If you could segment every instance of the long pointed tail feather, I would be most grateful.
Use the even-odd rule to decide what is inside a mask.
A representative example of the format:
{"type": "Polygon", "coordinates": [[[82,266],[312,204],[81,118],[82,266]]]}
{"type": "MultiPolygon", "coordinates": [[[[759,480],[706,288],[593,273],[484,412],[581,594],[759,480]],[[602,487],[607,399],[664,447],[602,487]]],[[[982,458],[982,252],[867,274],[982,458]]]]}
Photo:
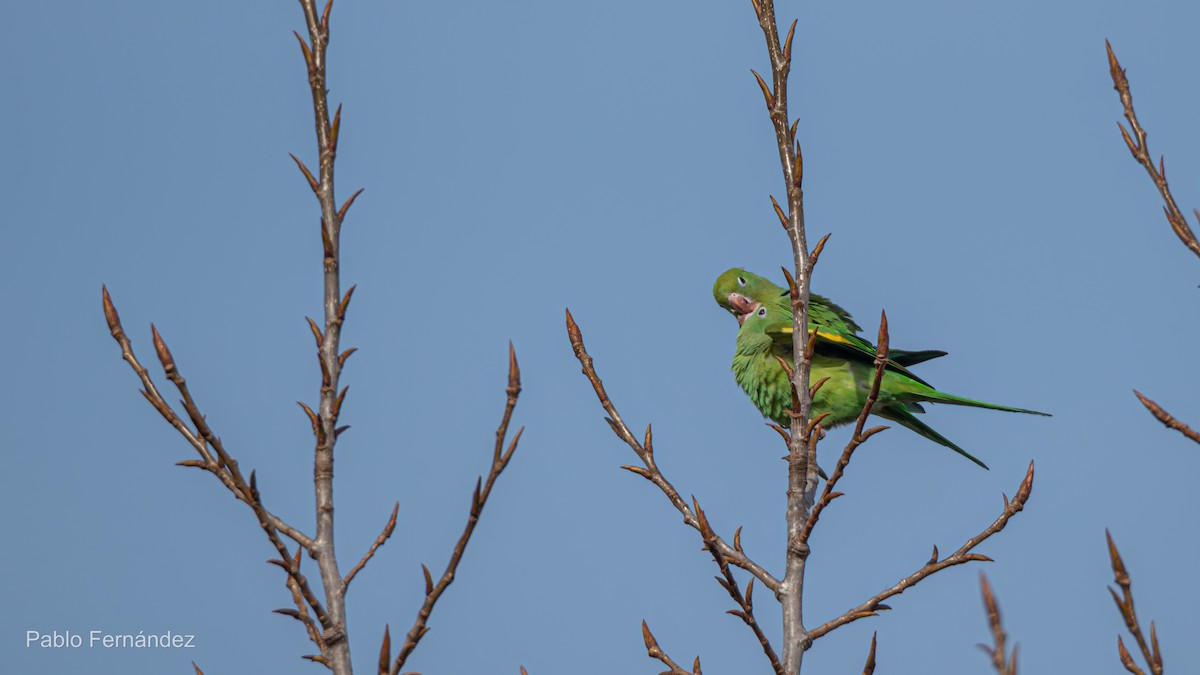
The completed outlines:
{"type": "Polygon", "coordinates": [[[978,465],[985,469],[989,468],[986,464],[966,451],[919,420],[902,404],[893,404],[875,412],[879,416],[896,422],[922,436],[938,444],[953,450],[978,465]]]}
{"type": "Polygon", "coordinates": [[[889,358],[903,366],[908,367],[947,355],[949,353],[941,350],[902,350],[897,349],[889,351],[889,358]]]}
{"type": "Polygon", "coordinates": [[[938,391],[927,392],[922,395],[923,400],[933,403],[942,403],[1011,412],[1044,416],[1052,416],[1048,413],[1016,407],[990,403],[938,391]]]}

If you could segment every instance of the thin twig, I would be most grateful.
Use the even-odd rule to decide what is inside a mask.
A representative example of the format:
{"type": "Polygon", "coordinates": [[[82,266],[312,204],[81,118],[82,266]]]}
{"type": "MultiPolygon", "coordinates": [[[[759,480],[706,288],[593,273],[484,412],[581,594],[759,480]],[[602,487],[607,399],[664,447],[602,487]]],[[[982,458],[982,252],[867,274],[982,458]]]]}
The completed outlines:
{"type": "MultiPolygon", "coordinates": [[[[1134,110],[1132,96],[1126,72],[1121,66],[1110,44],[1106,39],[1106,49],[1111,77],[1124,109],[1124,115],[1133,132],[1133,137],[1119,121],[1118,124],[1122,137],[1135,160],[1144,167],[1162,197],[1164,204],[1164,213],[1172,229],[1184,245],[1196,255],[1200,257],[1200,244],[1174,199],[1166,180],[1164,159],[1160,156],[1157,168],[1148,150],[1147,133],[1138,120],[1134,110]]],[[[1176,429],[1195,442],[1200,443],[1200,435],[1149,399],[1134,390],[1135,394],[1154,416],[1170,428],[1176,429]]],[[[1200,211],[1193,210],[1196,217],[1200,220],[1200,211]]]]}
{"type": "Polygon", "coordinates": [[[873,675],[876,665],[876,633],[873,632],[870,650],[866,662],[864,666],[863,675],[873,675]]]}
{"type": "Polygon", "coordinates": [[[496,481],[510,461],[516,449],[524,428],[519,428],[505,449],[508,429],[521,388],[519,367],[511,342],[508,349],[510,358],[505,410],[497,430],[492,462],[486,480],[478,480],[472,496],[470,511],[464,530],[457,541],[444,571],[435,585],[428,569],[422,564],[426,585],[425,598],[412,627],[407,634],[390,670],[391,675],[398,675],[405,662],[429,629],[427,622],[437,601],[454,580],[457,569],[496,481]]]}
{"type": "Polygon", "coordinates": [[[348,587],[351,581],[356,575],[367,563],[392,534],[396,526],[398,513],[399,503],[396,502],[389,519],[383,530],[363,557],[359,562],[346,576],[343,583],[348,587]]]}
{"type": "Polygon", "coordinates": [[[385,623],[385,629],[382,641],[378,663],[377,675],[389,675],[391,659],[390,652],[391,647],[390,632],[390,626],[385,623]]]}
{"type": "MultiPolygon", "coordinates": [[[[644,467],[626,466],[621,467],[645,478],[658,487],[681,514],[685,524],[701,531],[700,521],[678,491],[662,473],[657,466],[653,453],[652,431],[648,425],[644,441],[639,441],[629,429],[609,397],[600,378],[595,370],[593,360],[586,350],[580,330],[568,308],[566,312],[566,323],[568,335],[575,354],[581,364],[583,373],[592,385],[598,399],[608,416],[605,420],[617,436],[628,445],[642,461],[644,467]]],[[[731,546],[714,532],[714,544],[722,556],[732,564],[749,572],[772,591],[777,593],[780,582],[761,566],[743,553],[739,547],[731,546]]]]}
{"type": "MultiPolygon", "coordinates": [[[[776,675],[783,675],[782,666],[774,649],[759,625],[753,612],[753,589],[754,579],[750,580],[743,595],[726,558],[722,555],[716,544],[716,538],[705,514],[693,496],[693,509],[699,520],[701,535],[705,545],[722,573],[722,577],[716,577],[718,582],[738,605],[740,609],[727,611],[728,613],[738,617],[750,628],[758,640],[776,675]]],[[[739,538],[735,538],[735,544],[739,544],[739,538]]]]}
{"type": "MultiPolygon", "coordinates": [[[[1135,638],[1144,660],[1153,675],[1163,675],[1163,660],[1156,634],[1155,623],[1151,621],[1150,640],[1147,642],[1136,615],[1131,587],[1131,579],[1110,533],[1106,530],[1106,536],[1115,582],[1121,589],[1121,596],[1109,586],[1110,593],[1131,635],[1135,638]]],[[[1118,635],[1118,652],[1122,663],[1129,672],[1138,675],[1144,675],[1125,646],[1123,640],[1118,635]]]]}
{"type": "Polygon", "coordinates": [[[949,556],[939,559],[936,545],[929,561],[915,572],[855,607],[811,630],[808,634],[813,641],[840,627],[862,618],[876,615],[878,610],[891,609],[882,604],[884,600],[899,594],[928,577],[950,567],[974,561],[991,562],[990,557],[970,552],[988,538],[1004,529],[1010,519],[1022,510],[1031,493],[1034,474],[1034,465],[1031,461],[1026,475],[1012,500],[1004,496],[1004,508],[999,517],[989,526],[976,535],[968,539],[959,549],[949,556]]]}
{"type": "Polygon", "coordinates": [[[648,627],[647,623],[643,619],[642,626],[643,637],[647,652],[649,657],[660,661],[670,669],[661,675],[702,675],[699,657],[694,660],[693,670],[689,672],[685,670],[669,657],[664,650],[661,649],[648,627]]]}
{"type": "MultiPolygon", "coordinates": [[[[1124,109],[1124,115],[1133,133],[1133,137],[1119,121],[1118,124],[1122,137],[1135,160],[1144,167],[1164,200],[1164,213],[1170,225],[1183,244],[1196,255],[1200,257],[1200,243],[1188,224],[1171,193],[1166,179],[1164,162],[1161,156],[1156,167],[1147,146],[1147,134],[1136,117],[1131,92],[1125,70],[1121,67],[1111,46],[1106,39],[1106,48],[1111,77],[1124,109]]],[[[1200,211],[1195,214],[1200,220],[1200,211]]]]}
{"type": "Polygon", "coordinates": [[[881,316],[876,357],[874,362],[875,368],[874,379],[865,404],[858,418],[853,436],[844,448],[835,468],[826,483],[821,495],[812,510],[801,534],[801,542],[807,542],[823,510],[835,499],[843,495],[834,489],[842,477],[856,449],[869,438],[887,428],[883,425],[864,430],[866,420],[878,399],[882,381],[888,362],[889,336],[886,312],[882,312],[881,316]]]}
{"type": "MultiPolygon", "coordinates": [[[[289,547],[280,537],[281,533],[291,538],[306,550],[311,550],[312,540],[268,511],[263,504],[253,475],[248,483],[241,474],[237,462],[226,451],[220,439],[211,429],[190,393],[174,359],[161,334],[152,326],[152,338],[164,371],[180,391],[185,408],[199,428],[194,432],[166,401],[133,350],[131,342],[122,325],[119,314],[106,287],[102,287],[102,306],[111,334],[120,347],[123,359],[128,362],[143,386],[141,392],[146,399],[181,436],[194,448],[201,459],[184,461],[179,464],[203,469],[213,475],[240,501],[247,504],[255,513],[262,529],[280,557],[274,562],[287,572],[290,584],[295,584],[302,598],[297,599],[297,613],[306,614],[305,604],[312,608],[323,625],[327,619],[325,609],[293,561],[294,557],[289,547]]],[[[321,642],[313,640],[320,648],[321,642]]]]}
{"type": "Polygon", "coordinates": [[[1007,651],[1006,644],[1007,636],[1003,628],[1001,614],[990,585],[985,574],[981,571],[980,576],[981,592],[994,642],[994,646],[990,647],[982,644],[978,645],[984,652],[988,654],[998,675],[1017,675],[1017,649],[1014,645],[1011,653],[1007,651]]]}
{"type": "MultiPolygon", "coordinates": [[[[291,593],[297,610],[281,609],[273,610],[277,613],[294,618],[303,624],[310,639],[318,648],[322,656],[328,657],[328,647],[319,628],[306,610],[304,598],[305,593],[301,586],[293,577],[289,576],[286,582],[287,587],[291,593]]],[[[300,567],[300,550],[290,562],[292,567],[299,571],[300,567]]]]}
{"type": "Polygon", "coordinates": [[[1200,444],[1200,434],[1162,408],[1154,401],[1143,395],[1135,389],[1134,393],[1141,402],[1150,412],[1153,416],[1169,428],[1177,430],[1185,436],[1195,442],[1200,444]]]}

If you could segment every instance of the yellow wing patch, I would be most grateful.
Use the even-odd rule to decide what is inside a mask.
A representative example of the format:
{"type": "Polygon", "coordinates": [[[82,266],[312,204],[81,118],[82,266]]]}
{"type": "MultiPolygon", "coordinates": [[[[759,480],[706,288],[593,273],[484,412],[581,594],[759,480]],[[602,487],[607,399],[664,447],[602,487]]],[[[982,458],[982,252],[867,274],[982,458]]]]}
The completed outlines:
{"type": "MultiPolygon", "coordinates": [[[[845,345],[861,349],[860,345],[839,334],[824,331],[818,328],[815,332],[818,338],[822,339],[829,342],[845,345]]],[[[795,330],[792,325],[780,326],[777,330],[773,330],[770,332],[783,336],[791,336],[795,330]]]]}

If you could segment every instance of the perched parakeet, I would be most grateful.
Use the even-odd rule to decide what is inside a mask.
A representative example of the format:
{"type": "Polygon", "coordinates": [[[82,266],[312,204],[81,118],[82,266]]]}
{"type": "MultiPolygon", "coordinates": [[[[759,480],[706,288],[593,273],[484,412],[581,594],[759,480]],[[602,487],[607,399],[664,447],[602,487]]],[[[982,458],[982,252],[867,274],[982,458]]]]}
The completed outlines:
{"type": "MultiPolygon", "coordinates": [[[[737,338],[732,368],[736,380],[764,416],[785,427],[791,423],[787,413],[792,401],[790,384],[785,370],[775,357],[779,355],[790,363],[793,357],[791,338],[792,322],[791,311],[763,303],[743,318],[737,338]]],[[[821,425],[827,429],[855,421],[865,405],[874,379],[873,359],[847,357],[845,351],[818,341],[812,357],[810,379],[814,383],[824,378],[829,378],[816,393],[812,404],[811,417],[829,413],[821,425]]],[[[985,464],[916,418],[913,412],[923,412],[920,402],[942,403],[1040,415],[1047,413],[988,403],[941,392],[909,375],[890,368],[884,371],[878,398],[871,413],[893,421],[937,443],[953,450],[985,468],[985,464]]]]}
{"type": "MultiPolygon", "coordinates": [[[[791,302],[788,290],[765,278],[740,268],[731,268],[719,276],[712,289],[716,302],[736,317],[743,317],[761,305],[776,307],[791,316],[791,302]]],[[[810,293],[809,308],[809,331],[816,330],[818,342],[839,346],[848,351],[847,357],[860,356],[874,359],[876,347],[858,334],[862,329],[843,308],[822,296],[810,293]]],[[[948,354],[940,350],[889,350],[890,367],[917,379],[906,367],[948,354]]]]}

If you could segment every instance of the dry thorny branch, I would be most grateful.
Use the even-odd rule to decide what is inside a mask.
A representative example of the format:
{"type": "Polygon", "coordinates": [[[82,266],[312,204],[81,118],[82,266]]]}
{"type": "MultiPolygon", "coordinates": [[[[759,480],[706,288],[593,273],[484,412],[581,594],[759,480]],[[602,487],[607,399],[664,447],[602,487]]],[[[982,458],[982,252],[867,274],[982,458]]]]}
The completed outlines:
{"type": "MultiPolygon", "coordinates": [[[[640,459],[643,466],[622,466],[654,483],[683,516],[685,524],[696,529],[722,574],[716,578],[738,607],[728,612],[740,618],[754,633],[775,673],[782,675],[799,673],[804,653],[816,639],[844,625],[889,608],[882,602],[950,566],[991,559],[971,551],[980,543],[1005,527],[1009,519],[1023,508],[1032,488],[1033,468],[1032,461],[1014,499],[1005,498],[1001,516],[948,557],[940,558],[935,545],[931,558],[916,571],[862,603],[808,631],[802,624],[802,596],[805,564],[810,551],[808,542],[822,512],[843,493],[835,491],[857,447],[885,427],[865,428],[866,420],[876,400],[888,358],[887,315],[881,317],[873,385],[854,431],[820,497],[816,500],[818,473],[815,448],[822,435],[822,416],[809,421],[812,398],[824,382],[809,385],[809,373],[816,335],[808,331],[808,303],[811,274],[828,235],[809,253],[803,219],[803,159],[796,135],[797,121],[789,123],[787,89],[796,21],[781,41],[772,0],[751,0],[766,42],[771,66],[771,85],[754,71],[774,127],[787,197],[787,212],[771,197],[772,205],[791,242],[795,264],[793,273],[785,269],[792,304],[794,364],[780,360],[792,384],[792,406],[790,430],[772,424],[788,445],[787,533],[785,572],[780,580],[747,555],[742,547],[739,527],[731,545],[714,531],[695,497],[690,505],[657,467],[649,424],[641,441],[628,427],[611,401],[584,345],[580,329],[568,309],[566,316],[567,330],[574,352],[607,415],[606,422],[640,459]],[[770,589],[780,603],[783,617],[783,648],[781,659],[761,628],[754,613],[753,592],[755,580],[770,589]],[[743,569],[752,576],[743,591],[730,566],[743,569]]],[[[672,675],[689,673],[665,654],[643,621],[643,633],[648,655],[666,665],[672,675]]],[[[873,672],[875,664],[875,639],[863,673],[873,672]]],[[[698,656],[691,673],[701,674],[698,656]]]]}
{"type": "MultiPolygon", "coordinates": [[[[1163,671],[1163,664],[1154,622],[1150,625],[1150,639],[1148,644],[1136,616],[1131,588],[1131,580],[1110,533],[1106,529],[1106,536],[1115,582],[1121,589],[1121,594],[1109,587],[1109,591],[1121,614],[1127,628],[1136,641],[1144,661],[1153,675],[1161,675],[1163,671]]],[[[1144,671],[1137,665],[1120,636],[1118,636],[1118,650],[1120,659],[1127,670],[1135,675],[1144,675],[1144,671]]]]}
{"type": "MultiPolygon", "coordinates": [[[[1157,168],[1147,146],[1147,133],[1140,123],[1135,113],[1128,78],[1107,40],[1106,47],[1110,73],[1124,109],[1124,115],[1132,132],[1127,131],[1124,125],[1118,122],[1121,135],[1135,160],[1144,167],[1164,201],[1163,211],[1172,229],[1186,247],[1200,257],[1200,243],[1179,208],[1167,184],[1164,159],[1160,156],[1157,168]]],[[[1134,389],[1134,393],[1153,416],[1169,428],[1176,429],[1195,442],[1200,443],[1200,434],[1162,408],[1158,404],[1134,389]]],[[[1194,215],[1200,220],[1200,211],[1193,210],[1194,215]]]]}
{"type": "MultiPolygon", "coordinates": [[[[345,612],[345,594],[350,583],[394,532],[399,509],[396,504],[383,530],[354,567],[344,577],[339,570],[334,547],[333,460],[337,438],[349,427],[337,425],[348,388],[338,388],[341,371],[354,348],[339,352],[340,333],[355,287],[340,292],[340,231],[348,209],[362,191],[357,191],[338,208],[334,195],[334,168],[340,125],[340,106],[330,121],[326,82],[326,49],[329,44],[331,0],[319,14],[314,0],[300,0],[308,30],[308,40],[296,33],[305,62],[312,96],[319,160],[318,177],[297,157],[292,156],[320,204],[324,279],[324,325],[307,320],[316,343],[321,379],[318,410],[299,402],[310,422],[315,440],[314,471],[316,533],[314,537],[285,522],[266,508],[252,471],[248,480],[198,407],[164,339],[152,324],[151,331],[155,352],[166,377],[179,392],[186,420],[169,404],[135,354],[107,288],[102,288],[103,310],[111,333],[142,385],[141,394],[194,449],[200,459],[183,460],[177,464],[203,469],[219,480],[233,496],[250,507],[279,558],[269,561],[282,569],[295,608],[275,610],[302,623],[319,653],[305,657],[343,675],[352,673],[345,612]],[[324,594],[323,602],[301,569],[302,552],[316,561],[324,594]]],[[[426,624],[435,603],[454,579],[455,572],[495,482],[512,457],[522,432],[518,430],[505,449],[508,427],[521,388],[519,369],[510,343],[507,400],[486,482],[480,478],[473,493],[467,524],[454,549],[445,570],[436,584],[425,566],[425,600],[394,662],[390,658],[390,639],[385,628],[379,672],[396,675],[428,629],[426,624]]]]}

